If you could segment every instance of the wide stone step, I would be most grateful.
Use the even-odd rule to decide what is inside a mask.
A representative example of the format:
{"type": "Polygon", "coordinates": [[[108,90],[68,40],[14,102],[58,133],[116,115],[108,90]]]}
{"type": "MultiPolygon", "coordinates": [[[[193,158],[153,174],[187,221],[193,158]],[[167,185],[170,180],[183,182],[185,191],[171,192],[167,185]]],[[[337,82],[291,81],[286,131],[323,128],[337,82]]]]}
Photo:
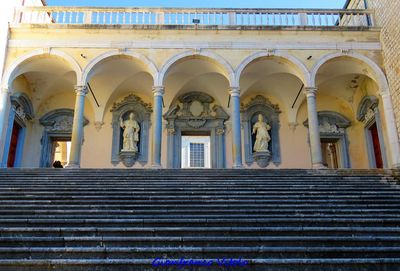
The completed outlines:
{"type": "Polygon", "coordinates": [[[41,215],[37,214],[29,215],[1,215],[0,222],[16,219],[28,219],[29,221],[36,220],[46,220],[55,219],[59,220],[80,219],[96,219],[100,220],[111,219],[115,219],[122,220],[126,219],[130,220],[145,219],[143,220],[152,219],[150,220],[159,219],[177,219],[181,220],[186,219],[208,219],[208,221],[212,221],[214,219],[238,219],[242,220],[257,219],[260,221],[265,220],[284,219],[288,217],[294,218],[309,219],[315,218],[334,219],[340,218],[341,219],[362,219],[360,218],[369,219],[400,219],[399,213],[391,214],[356,214],[352,213],[348,214],[342,214],[332,213],[328,214],[320,213],[307,214],[299,212],[293,212],[289,214],[246,214],[248,213],[235,214],[161,214],[142,215],[135,214],[114,214],[110,213],[101,215],[97,214],[86,214],[82,215],[70,214],[69,215],[63,214],[41,215]]]}
{"type": "Polygon", "coordinates": [[[338,227],[331,226],[321,227],[312,226],[308,227],[304,226],[294,226],[290,227],[286,226],[276,227],[253,227],[249,226],[235,227],[228,227],[224,226],[214,227],[208,227],[184,226],[178,227],[174,226],[170,227],[150,227],[146,226],[140,227],[82,227],[53,227],[29,226],[27,227],[0,227],[0,236],[5,237],[59,237],[82,236],[121,236],[125,237],[140,236],[217,236],[260,236],[264,237],[269,236],[365,236],[387,236],[400,237],[400,228],[397,226],[392,227],[374,226],[368,226],[362,227],[358,226],[338,227]]]}
{"type": "MultiPolygon", "coordinates": [[[[247,266],[220,266],[217,261],[222,259],[203,259],[209,263],[211,260],[211,265],[201,266],[202,265],[187,266],[183,265],[178,267],[181,271],[210,271],[210,266],[216,270],[259,271],[292,271],[294,266],[298,266],[301,270],[314,271],[360,270],[369,271],[393,271],[397,270],[400,263],[400,258],[374,258],[366,259],[362,257],[360,258],[338,259],[323,259],[319,258],[299,259],[252,259],[247,266]]],[[[63,259],[53,260],[16,260],[0,260],[0,265],[3,271],[30,271],[35,270],[46,271],[50,270],[67,271],[85,270],[86,271],[111,270],[138,271],[152,270],[157,271],[165,271],[166,267],[161,265],[164,261],[161,260],[156,262],[152,259],[99,259],[91,260],[71,259],[61,260],[63,259]]],[[[182,258],[175,258],[170,260],[178,263],[182,258]]]]}
{"type": "Polygon", "coordinates": [[[330,218],[315,217],[307,218],[303,217],[293,218],[239,218],[241,219],[233,218],[166,218],[144,219],[119,219],[115,218],[105,219],[78,219],[74,218],[58,219],[57,218],[45,219],[26,218],[18,219],[4,219],[0,217],[0,225],[9,227],[18,226],[70,226],[94,226],[99,227],[103,226],[126,227],[164,226],[202,226],[207,227],[228,225],[235,226],[242,226],[249,225],[262,227],[275,226],[275,227],[288,225],[295,226],[357,226],[374,226],[378,225],[393,226],[398,226],[400,223],[400,217],[394,218],[330,218]]]}
{"type": "Polygon", "coordinates": [[[360,209],[356,207],[352,206],[350,208],[344,209],[339,207],[335,208],[313,209],[295,209],[291,208],[285,209],[261,209],[257,208],[235,209],[221,208],[221,210],[209,209],[182,209],[178,207],[171,209],[142,209],[130,208],[123,210],[110,208],[105,210],[100,207],[95,209],[87,208],[89,209],[83,209],[84,207],[78,205],[77,208],[64,208],[56,206],[50,206],[53,208],[42,208],[44,207],[35,205],[30,209],[23,206],[13,209],[6,206],[1,206],[0,211],[0,215],[4,218],[8,215],[28,216],[49,215],[81,215],[85,216],[90,215],[149,215],[153,216],[166,215],[205,215],[209,216],[222,215],[282,215],[289,216],[297,214],[298,215],[326,215],[330,214],[335,215],[369,215],[373,216],[381,214],[384,215],[400,215],[400,209],[396,208],[375,209],[369,208],[360,209]],[[42,209],[37,209],[39,207],[42,209]]]}
{"type": "Polygon", "coordinates": [[[49,258],[58,259],[67,259],[71,258],[78,259],[102,259],[109,258],[113,259],[126,258],[145,258],[152,259],[161,257],[174,258],[178,255],[187,258],[222,258],[227,257],[252,259],[263,258],[297,258],[301,259],[308,258],[350,258],[354,257],[375,258],[379,258],[383,256],[386,258],[397,258],[400,252],[400,247],[303,247],[278,247],[256,246],[248,247],[246,246],[234,247],[143,247],[70,247],[66,248],[52,247],[32,247],[28,248],[18,247],[0,247],[0,259],[45,259],[49,258]]]}
{"type": "Polygon", "coordinates": [[[333,247],[366,246],[371,247],[375,246],[392,247],[400,247],[400,237],[386,236],[289,236],[272,236],[268,237],[262,236],[162,236],[158,237],[150,236],[123,237],[113,236],[73,236],[71,237],[0,237],[0,247],[127,247],[142,246],[151,247],[158,246],[169,247],[192,246],[214,247],[223,246],[240,246],[244,244],[247,246],[269,246],[273,247],[278,246],[297,247],[301,246],[308,247],[333,247]]]}

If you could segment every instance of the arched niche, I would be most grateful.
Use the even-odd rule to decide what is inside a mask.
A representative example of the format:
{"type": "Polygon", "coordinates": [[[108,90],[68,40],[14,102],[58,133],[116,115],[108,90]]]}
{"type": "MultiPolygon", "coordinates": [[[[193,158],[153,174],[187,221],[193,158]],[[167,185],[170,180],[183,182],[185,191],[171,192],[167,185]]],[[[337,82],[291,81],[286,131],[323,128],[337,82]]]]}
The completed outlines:
{"type": "Polygon", "coordinates": [[[26,134],[26,130],[28,122],[34,118],[34,112],[32,104],[30,98],[24,93],[19,92],[14,94],[10,97],[11,105],[11,109],[9,114],[7,132],[6,131],[4,153],[2,159],[2,167],[20,167],[22,162],[23,150],[26,134]]]}
{"type": "MultiPolygon", "coordinates": [[[[64,108],[62,109],[57,109],[49,112],[40,118],[39,123],[44,127],[43,134],[41,139],[41,143],[42,147],[41,150],[40,167],[51,167],[53,162],[52,157],[54,146],[55,141],[71,141],[73,123],[74,115],[74,109],[68,109],[64,108]]],[[[84,116],[83,126],[86,126],[89,122],[84,116]]]]}
{"type": "MultiPolygon", "coordinates": [[[[349,145],[346,129],[351,126],[351,122],[347,118],[340,114],[336,112],[330,111],[319,111],[318,114],[318,118],[320,137],[322,143],[327,142],[333,142],[330,144],[336,144],[335,147],[336,154],[331,154],[331,156],[336,155],[338,168],[351,168],[348,145],[349,145]]],[[[308,118],[303,124],[308,128],[308,118]]]]}
{"type": "Polygon", "coordinates": [[[146,103],[139,97],[133,94],[129,94],[120,102],[114,104],[111,109],[112,115],[112,127],[113,131],[112,146],[112,152],[111,163],[115,166],[121,162],[127,167],[132,167],[137,161],[144,166],[148,160],[149,136],[149,131],[151,123],[150,119],[151,117],[152,109],[151,105],[146,103]],[[138,150],[137,154],[122,152],[123,144],[123,129],[120,124],[120,119],[126,120],[129,116],[130,113],[134,113],[135,119],[138,123],[140,128],[139,133],[138,150]]]}
{"type": "Polygon", "coordinates": [[[271,139],[269,143],[269,150],[272,156],[271,161],[277,166],[281,164],[281,158],[280,145],[279,132],[280,126],[279,115],[281,112],[278,106],[271,103],[268,99],[261,95],[257,95],[250,100],[247,104],[242,105],[241,112],[242,124],[244,131],[244,137],[245,159],[246,164],[250,166],[255,162],[253,154],[253,148],[255,141],[255,135],[252,134],[252,130],[253,126],[257,121],[258,115],[260,114],[264,117],[264,121],[271,126],[271,130],[269,131],[271,139]]]}
{"type": "Polygon", "coordinates": [[[172,103],[168,111],[164,114],[164,118],[167,122],[168,140],[167,153],[168,151],[167,162],[167,168],[180,168],[181,164],[182,134],[189,133],[197,134],[206,133],[210,135],[211,155],[211,168],[225,168],[225,122],[230,116],[225,112],[221,106],[214,103],[214,98],[202,92],[190,92],[179,97],[176,102],[172,103]]]}
{"type": "Polygon", "coordinates": [[[366,145],[369,161],[369,166],[372,168],[386,168],[388,164],[387,162],[382,125],[379,108],[379,99],[374,96],[365,96],[360,102],[357,112],[357,120],[364,124],[365,137],[366,141],[366,145]]]}

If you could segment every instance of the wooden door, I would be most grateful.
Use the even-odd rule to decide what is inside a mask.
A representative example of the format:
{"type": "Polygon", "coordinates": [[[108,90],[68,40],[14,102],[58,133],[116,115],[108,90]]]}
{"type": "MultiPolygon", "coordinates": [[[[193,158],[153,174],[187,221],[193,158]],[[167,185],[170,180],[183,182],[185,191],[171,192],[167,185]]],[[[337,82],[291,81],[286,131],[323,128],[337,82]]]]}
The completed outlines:
{"type": "Polygon", "coordinates": [[[7,167],[14,167],[15,163],[17,148],[18,143],[18,139],[21,127],[17,124],[19,123],[14,122],[12,132],[10,144],[9,152],[8,156],[7,167]]]}
{"type": "Polygon", "coordinates": [[[369,129],[370,130],[373,147],[374,154],[375,160],[376,168],[383,168],[383,161],[379,138],[378,131],[376,124],[375,122],[369,129]]]}

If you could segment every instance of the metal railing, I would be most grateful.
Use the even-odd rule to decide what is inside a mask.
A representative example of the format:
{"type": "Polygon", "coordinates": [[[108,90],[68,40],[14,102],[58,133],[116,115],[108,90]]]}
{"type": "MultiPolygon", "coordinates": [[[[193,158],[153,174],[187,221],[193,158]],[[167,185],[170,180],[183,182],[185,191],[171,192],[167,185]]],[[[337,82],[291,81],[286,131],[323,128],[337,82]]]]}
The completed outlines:
{"type": "Polygon", "coordinates": [[[328,9],[324,10],[318,9],[204,9],[170,8],[103,8],[81,7],[46,7],[26,7],[20,8],[15,11],[14,23],[41,24],[77,24],[100,25],[192,25],[196,24],[201,25],[246,26],[289,26],[328,27],[374,27],[373,10],[338,10],[328,9]]]}

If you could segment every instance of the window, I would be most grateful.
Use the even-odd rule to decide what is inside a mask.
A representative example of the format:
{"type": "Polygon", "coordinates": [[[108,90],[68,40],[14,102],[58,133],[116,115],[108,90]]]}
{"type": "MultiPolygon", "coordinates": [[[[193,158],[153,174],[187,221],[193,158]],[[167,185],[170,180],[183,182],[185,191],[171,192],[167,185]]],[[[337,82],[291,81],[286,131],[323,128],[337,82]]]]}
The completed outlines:
{"type": "Polygon", "coordinates": [[[203,168],[205,165],[204,144],[202,143],[190,143],[190,167],[194,167],[203,168]]]}

